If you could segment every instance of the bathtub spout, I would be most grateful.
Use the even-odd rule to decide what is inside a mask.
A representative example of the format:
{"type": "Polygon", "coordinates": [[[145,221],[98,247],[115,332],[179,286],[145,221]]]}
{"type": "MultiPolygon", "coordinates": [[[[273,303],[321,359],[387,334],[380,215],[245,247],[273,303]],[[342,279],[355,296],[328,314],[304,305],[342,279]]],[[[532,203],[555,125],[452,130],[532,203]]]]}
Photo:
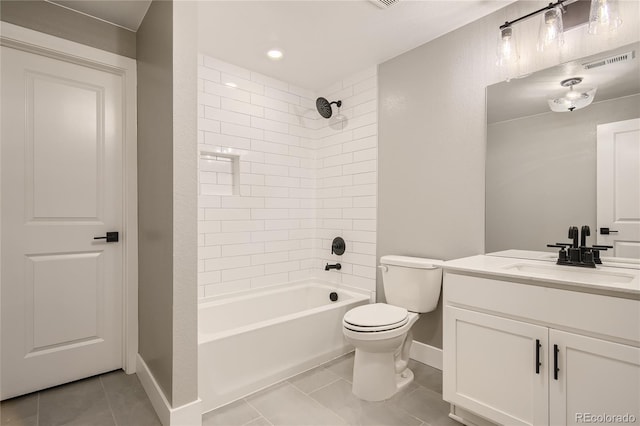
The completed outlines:
{"type": "Polygon", "coordinates": [[[332,269],[340,270],[341,268],[341,264],[339,263],[337,263],[333,265],[331,265],[327,263],[325,267],[325,271],[328,271],[332,269]]]}

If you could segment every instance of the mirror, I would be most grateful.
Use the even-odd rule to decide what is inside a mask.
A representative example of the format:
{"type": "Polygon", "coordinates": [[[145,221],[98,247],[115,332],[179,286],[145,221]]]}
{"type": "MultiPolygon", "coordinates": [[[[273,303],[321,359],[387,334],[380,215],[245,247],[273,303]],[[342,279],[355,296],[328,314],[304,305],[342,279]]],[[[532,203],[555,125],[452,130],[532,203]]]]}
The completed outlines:
{"type": "MultiPolygon", "coordinates": [[[[487,253],[511,249],[557,252],[556,248],[546,248],[547,243],[568,242],[567,233],[569,226],[589,225],[591,233],[586,245],[601,244],[607,239],[597,236],[597,155],[597,125],[640,118],[640,69],[639,65],[640,42],[620,48],[547,69],[507,82],[498,83],[487,88],[486,214],[485,233],[485,249],[487,253]],[[552,113],[548,99],[580,97],[576,110],[552,113]],[[583,78],[573,88],[561,86],[560,82],[573,77],[583,78]],[[595,96],[588,106],[580,108],[591,101],[581,94],[595,88],[595,96]]],[[[632,135],[635,152],[630,158],[635,161],[624,178],[624,189],[630,193],[613,201],[625,200],[626,216],[631,215],[640,229],[640,156],[640,132],[632,135]]],[[[602,255],[640,258],[640,241],[629,246],[602,253],[602,255]]],[[[571,104],[561,104],[560,107],[569,109],[571,104]]]]}

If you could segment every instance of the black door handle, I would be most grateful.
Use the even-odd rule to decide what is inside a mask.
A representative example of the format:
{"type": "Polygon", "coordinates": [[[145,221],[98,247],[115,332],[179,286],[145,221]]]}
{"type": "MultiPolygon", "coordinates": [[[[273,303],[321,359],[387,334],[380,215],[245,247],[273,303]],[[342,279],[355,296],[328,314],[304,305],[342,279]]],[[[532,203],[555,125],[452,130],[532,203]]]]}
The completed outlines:
{"type": "Polygon", "coordinates": [[[558,345],[554,344],[554,380],[558,380],[558,376],[559,370],[558,361],[559,349],[558,345]]]}
{"type": "Polygon", "coordinates": [[[538,339],[536,339],[536,357],[535,364],[536,362],[535,368],[536,374],[539,374],[540,372],[540,368],[541,364],[540,359],[540,351],[541,347],[540,340],[538,339]]]}
{"type": "Polygon", "coordinates": [[[96,237],[92,238],[95,240],[105,239],[107,243],[112,242],[118,242],[119,240],[119,233],[116,231],[113,232],[108,232],[107,231],[106,236],[96,237]]]}
{"type": "Polygon", "coordinates": [[[618,231],[616,230],[611,230],[607,227],[601,227],[600,230],[600,234],[603,235],[608,235],[612,233],[618,233],[618,231]]]}

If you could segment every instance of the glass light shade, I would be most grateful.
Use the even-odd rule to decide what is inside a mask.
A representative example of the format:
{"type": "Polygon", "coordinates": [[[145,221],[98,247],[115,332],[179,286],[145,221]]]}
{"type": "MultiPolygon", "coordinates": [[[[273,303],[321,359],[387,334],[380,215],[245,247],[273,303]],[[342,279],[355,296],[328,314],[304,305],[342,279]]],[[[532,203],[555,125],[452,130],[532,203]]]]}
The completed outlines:
{"type": "Polygon", "coordinates": [[[623,23],[619,16],[618,5],[618,0],[591,0],[591,4],[589,20],[589,26],[588,33],[593,35],[602,34],[615,30],[623,23]]]}
{"type": "Polygon", "coordinates": [[[498,55],[497,65],[502,66],[507,66],[513,64],[518,61],[519,57],[515,35],[511,27],[507,27],[500,30],[497,55],[498,55]]]}
{"type": "Polygon", "coordinates": [[[565,95],[561,97],[548,99],[548,105],[553,112],[570,112],[584,108],[588,106],[593,102],[597,88],[589,89],[584,89],[577,91],[572,88],[565,95]]]}
{"type": "Polygon", "coordinates": [[[539,30],[537,47],[539,51],[544,51],[544,50],[554,46],[560,47],[564,44],[563,29],[563,21],[562,14],[563,12],[561,7],[556,7],[543,12],[539,30]]]}

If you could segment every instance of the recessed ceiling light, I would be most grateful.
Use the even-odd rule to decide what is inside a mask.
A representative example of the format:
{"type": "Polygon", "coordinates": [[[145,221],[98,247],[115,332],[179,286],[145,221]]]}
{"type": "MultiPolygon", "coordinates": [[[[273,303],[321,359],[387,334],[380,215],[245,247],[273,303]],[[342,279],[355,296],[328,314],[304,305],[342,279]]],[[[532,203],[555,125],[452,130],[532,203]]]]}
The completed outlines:
{"type": "Polygon", "coordinates": [[[277,49],[272,49],[267,52],[267,56],[271,59],[274,60],[278,60],[282,58],[283,57],[283,53],[281,50],[277,49]]]}
{"type": "Polygon", "coordinates": [[[232,82],[227,82],[223,84],[227,85],[226,86],[234,88],[237,88],[237,84],[232,82]]]}

